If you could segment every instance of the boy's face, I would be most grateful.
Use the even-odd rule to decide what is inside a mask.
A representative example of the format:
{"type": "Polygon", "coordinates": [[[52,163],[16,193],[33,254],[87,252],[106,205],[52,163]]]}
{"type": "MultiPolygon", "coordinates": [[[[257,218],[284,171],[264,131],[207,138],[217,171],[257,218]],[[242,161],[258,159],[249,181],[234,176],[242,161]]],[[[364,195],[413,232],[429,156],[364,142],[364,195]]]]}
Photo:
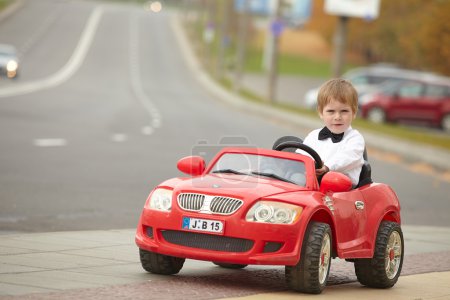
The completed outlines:
{"type": "Polygon", "coordinates": [[[342,103],[333,99],[332,99],[329,104],[325,105],[322,112],[319,112],[320,117],[324,122],[326,127],[332,132],[338,134],[342,133],[349,128],[353,119],[355,118],[355,114],[351,109],[350,105],[342,103]]]}

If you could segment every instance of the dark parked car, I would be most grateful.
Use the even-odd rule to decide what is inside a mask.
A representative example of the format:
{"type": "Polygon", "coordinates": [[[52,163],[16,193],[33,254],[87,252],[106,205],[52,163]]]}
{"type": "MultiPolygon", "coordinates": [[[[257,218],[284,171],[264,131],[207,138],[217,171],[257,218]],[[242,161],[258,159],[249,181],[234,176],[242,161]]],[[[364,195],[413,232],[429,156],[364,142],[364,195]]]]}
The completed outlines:
{"type": "Polygon", "coordinates": [[[377,123],[381,123],[387,121],[393,122],[402,121],[407,121],[417,123],[426,123],[434,126],[438,126],[450,132],[450,78],[433,75],[427,75],[417,79],[400,82],[393,82],[385,84],[375,93],[365,95],[361,107],[361,113],[363,117],[377,123]]]}

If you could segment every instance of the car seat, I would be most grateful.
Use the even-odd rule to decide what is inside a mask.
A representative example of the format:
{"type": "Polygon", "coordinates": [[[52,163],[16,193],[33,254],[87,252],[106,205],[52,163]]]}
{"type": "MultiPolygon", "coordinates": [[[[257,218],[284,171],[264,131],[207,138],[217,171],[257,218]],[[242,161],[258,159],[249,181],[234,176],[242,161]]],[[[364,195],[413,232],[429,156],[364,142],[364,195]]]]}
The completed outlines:
{"type": "Polygon", "coordinates": [[[355,187],[357,188],[361,187],[365,185],[373,183],[373,181],[371,177],[371,166],[368,160],[367,149],[364,149],[363,157],[364,159],[364,163],[362,167],[361,172],[359,177],[359,181],[357,186],[355,187]]]}

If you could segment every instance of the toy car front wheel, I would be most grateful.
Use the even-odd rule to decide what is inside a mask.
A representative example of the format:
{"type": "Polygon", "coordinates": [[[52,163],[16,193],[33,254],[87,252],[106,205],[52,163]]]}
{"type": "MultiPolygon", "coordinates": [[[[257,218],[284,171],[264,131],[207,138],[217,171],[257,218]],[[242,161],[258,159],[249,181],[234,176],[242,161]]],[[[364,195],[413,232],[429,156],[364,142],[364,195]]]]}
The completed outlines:
{"type": "Polygon", "coordinates": [[[400,275],[403,261],[404,251],[404,243],[402,231],[399,224],[392,222],[382,222],[378,231],[375,248],[374,256],[370,259],[355,259],[355,272],[359,282],[364,285],[376,288],[390,288],[396,283],[400,275]]]}
{"type": "Polygon", "coordinates": [[[176,257],[168,256],[148,251],[141,249],[139,249],[140,256],[140,260],[143,268],[148,272],[156,274],[167,275],[177,274],[183,266],[185,259],[176,257]]]}
{"type": "Polygon", "coordinates": [[[249,265],[243,264],[236,264],[226,263],[214,262],[212,263],[223,268],[232,269],[241,269],[246,267],[249,265]]]}
{"type": "Polygon", "coordinates": [[[317,294],[321,293],[325,287],[329,273],[331,263],[332,245],[332,236],[330,227],[327,223],[312,222],[308,227],[304,238],[300,260],[296,266],[286,266],[285,269],[286,281],[289,287],[297,291],[306,293],[317,294]]]}

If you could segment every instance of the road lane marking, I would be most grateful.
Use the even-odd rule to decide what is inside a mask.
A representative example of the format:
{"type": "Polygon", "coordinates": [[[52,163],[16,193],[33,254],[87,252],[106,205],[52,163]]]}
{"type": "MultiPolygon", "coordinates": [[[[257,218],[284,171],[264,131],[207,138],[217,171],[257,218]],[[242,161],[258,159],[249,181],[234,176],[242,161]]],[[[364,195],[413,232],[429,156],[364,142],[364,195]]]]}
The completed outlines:
{"type": "Polygon", "coordinates": [[[0,91],[0,98],[5,97],[11,97],[30,93],[58,86],[68,80],[79,68],[82,64],[91,45],[103,13],[103,9],[101,6],[97,6],[91,14],[80,39],[72,55],[66,65],[56,73],[46,78],[3,88],[0,91]]]}
{"type": "Polygon", "coordinates": [[[151,135],[155,129],[162,127],[162,117],[159,110],[147,95],[143,87],[142,83],[142,79],[140,74],[139,53],[139,33],[138,18],[136,17],[134,18],[130,18],[130,24],[129,28],[130,32],[130,69],[129,67],[131,85],[133,94],[145,109],[148,114],[150,118],[149,124],[143,127],[147,129],[140,131],[145,135],[151,135]]]}
{"type": "Polygon", "coordinates": [[[40,147],[59,147],[66,146],[67,144],[67,140],[62,138],[41,138],[39,139],[34,139],[34,145],[40,147]]]}

